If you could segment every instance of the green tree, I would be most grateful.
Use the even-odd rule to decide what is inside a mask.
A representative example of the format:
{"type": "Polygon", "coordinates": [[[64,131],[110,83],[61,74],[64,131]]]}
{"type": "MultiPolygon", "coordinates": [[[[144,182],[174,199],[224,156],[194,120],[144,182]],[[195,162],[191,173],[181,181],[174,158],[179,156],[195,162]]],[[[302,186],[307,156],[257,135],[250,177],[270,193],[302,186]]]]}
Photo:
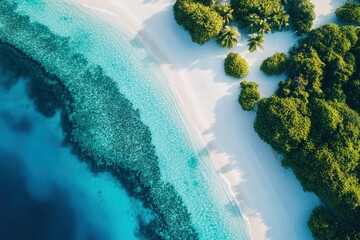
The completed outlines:
{"type": "Polygon", "coordinates": [[[355,232],[356,230],[346,227],[341,219],[333,213],[331,209],[326,209],[323,207],[317,207],[313,212],[308,223],[309,227],[311,230],[315,239],[320,240],[326,240],[330,239],[335,240],[355,240],[360,239],[360,234],[355,232]]]}
{"type": "Polygon", "coordinates": [[[336,15],[339,21],[343,23],[356,25],[360,25],[360,4],[352,1],[347,1],[344,6],[340,7],[341,8],[336,9],[336,15]]]}
{"type": "Polygon", "coordinates": [[[236,27],[225,26],[217,37],[216,41],[219,46],[222,47],[227,48],[231,48],[237,44],[238,42],[238,37],[240,37],[240,33],[238,31],[236,27]]]}
{"type": "Polygon", "coordinates": [[[234,10],[234,16],[239,22],[241,28],[245,28],[251,32],[256,32],[262,34],[276,30],[281,30],[284,28],[288,27],[289,17],[286,13],[282,5],[280,0],[270,0],[266,1],[258,0],[231,0],[231,5],[234,10]]]}
{"type": "Polygon", "coordinates": [[[229,53],[225,59],[224,66],[226,75],[236,78],[240,78],[244,77],[248,74],[249,70],[249,66],[246,60],[239,55],[235,53],[231,52],[232,53],[229,53]]]}
{"type": "Polygon", "coordinates": [[[274,96],[261,100],[258,104],[258,110],[254,125],[255,130],[262,139],[273,147],[277,151],[281,153],[285,153],[297,148],[301,142],[306,140],[310,130],[310,124],[311,124],[305,104],[300,99],[292,98],[281,98],[274,96]]]}
{"type": "Polygon", "coordinates": [[[225,26],[230,25],[231,21],[233,21],[233,10],[228,3],[224,2],[220,4],[215,4],[213,7],[216,12],[217,12],[222,16],[223,20],[225,26]]]}
{"type": "Polygon", "coordinates": [[[197,2],[202,4],[206,6],[213,6],[216,2],[216,0],[194,0],[194,2],[197,2]]]}
{"type": "Polygon", "coordinates": [[[249,51],[252,52],[256,51],[259,49],[257,48],[264,49],[262,44],[264,41],[264,35],[260,34],[250,34],[249,36],[248,43],[249,51]]]}
{"type": "Polygon", "coordinates": [[[287,64],[287,57],[285,53],[282,53],[276,52],[273,56],[266,58],[262,63],[260,67],[260,70],[264,72],[265,74],[270,76],[275,75],[279,75],[285,71],[287,64]]]}
{"type": "Polygon", "coordinates": [[[316,51],[320,59],[326,64],[335,59],[337,55],[344,56],[351,48],[353,39],[349,39],[348,31],[345,31],[341,28],[335,24],[328,24],[320,27],[309,32],[307,38],[303,39],[300,43],[300,50],[308,52],[310,47],[311,48],[316,51]]]}
{"type": "Polygon", "coordinates": [[[195,3],[188,0],[178,0],[175,4],[173,8],[174,14],[175,19],[178,24],[184,27],[184,29],[190,33],[192,41],[197,43],[201,45],[208,41],[219,34],[222,28],[223,24],[223,19],[215,10],[200,3],[195,3]]]}
{"type": "Polygon", "coordinates": [[[347,94],[346,94],[347,96],[346,101],[349,106],[359,113],[360,113],[360,80],[356,79],[354,80],[352,80],[346,85],[345,90],[347,94]]]}
{"type": "Polygon", "coordinates": [[[310,31],[312,26],[315,19],[315,15],[314,6],[311,2],[310,0],[289,0],[288,5],[288,10],[290,17],[290,21],[293,29],[298,35],[306,33],[310,31]]]}
{"type": "Polygon", "coordinates": [[[260,94],[258,90],[258,84],[254,82],[250,82],[244,81],[240,83],[241,89],[240,96],[239,94],[238,100],[243,110],[248,111],[253,110],[254,106],[260,99],[260,94]]]}

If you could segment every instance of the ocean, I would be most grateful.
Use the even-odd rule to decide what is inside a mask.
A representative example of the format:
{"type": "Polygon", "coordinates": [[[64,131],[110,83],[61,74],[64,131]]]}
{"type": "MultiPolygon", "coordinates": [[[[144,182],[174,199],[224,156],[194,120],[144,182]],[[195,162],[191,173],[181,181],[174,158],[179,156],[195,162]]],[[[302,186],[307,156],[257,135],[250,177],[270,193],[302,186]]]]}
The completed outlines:
{"type": "MultiPolygon", "coordinates": [[[[41,220],[28,222],[9,221],[8,234],[19,234],[13,229],[29,228],[37,239],[84,239],[148,239],[162,237],[174,239],[194,238],[207,239],[248,239],[245,221],[233,202],[219,176],[212,167],[211,159],[203,145],[194,136],[178,108],[172,93],[166,85],[160,67],[132,34],[115,28],[65,1],[1,1],[2,13],[8,13],[0,16],[0,39],[18,49],[26,59],[33,58],[42,71],[60,81],[70,97],[56,97],[59,91],[52,92],[50,79],[44,88],[37,88],[39,81],[34,83],[36,91],[31,91],[32,78],[15,68],[11,82],[5,74],[9,64],[4,64],[3,73],[4,84],[0,96],[1,126],[0,151],[2,168],[13,172],[5,182],[13,182],[20,191],[13,191],[9,184],[1,187],[8,188],[9,196],[3,205],[8,209],[18,209],[16,204],[21,204],[22,210],[7,213],[16,218],[25,212],[28,218],[41,220]],[[64,129],[64,114],[72,129],[64,129]],[[16,11],[10,7],[9,2],[17,3],[16,11]],[[52,102],[52,96],[58,100],[50,106],[43,103],[52,102]],[[69,146],[66,140],[76,143],[76,148],[69,146]],[[61,108],[61,101],[67,102],[66,107],[61,108]],[[28,16],[29,21],[23,20],[20,16],[28,16]],[[35,204],[39,211],[33,211],[35,204]],[[77,154],[76,149],[80,149],[81,154],[77,154]],[[23,199],[21,203],[14,200],[23,199]]],[[[18,57],[13,60],[15,65],[26,62],[18,57]]],[[[8,216],[3,214],[3,221],[7,222],[8,216]]]]}

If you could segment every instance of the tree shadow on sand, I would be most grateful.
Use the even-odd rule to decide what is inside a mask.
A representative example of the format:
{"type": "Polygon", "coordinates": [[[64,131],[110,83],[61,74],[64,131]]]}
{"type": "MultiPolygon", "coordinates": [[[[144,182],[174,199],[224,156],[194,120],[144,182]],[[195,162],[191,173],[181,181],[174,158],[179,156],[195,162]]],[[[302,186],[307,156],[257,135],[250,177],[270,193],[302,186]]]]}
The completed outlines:
{"type": "Polygon", "coordinates": [[[164,10],[153,15],[142,23],[142,29],[138,31],[135,37],[132,41],[132,45],[136,47],[143,48],[142,44],[147,45],[147,47],[153,54],[157,63],[161,65],[166,64],[170,64],[171,68],[175,70],[180,70],[184,69],[189,70],[204,70],[213,71],[215,81],[224,81],[223,75],[223,71],[220,72],[215,69],[219,69],[223,70],[223,64],[224,58],[229,51],[229,49],[218,48],[214,39],[201,46],[191,41],[189,33],[176,23],[173,17],[172,5],[164,10]],[[182,50],[178,52],[178,56],[169,56],[169,53],[158,47],[153,42],[160,37],[164,38],[163,42],[167,44],[171,47],[173,45],[182,50]],[[161,34],[162,32],[167,35],[161,36],[157,36],[157,34],[161,34]],[[176,67],[173,63],[172,59],[176,60],[176,67]],[[138,43],[138,38],[143,43],[141,44],[138,43]],[[223,77],[217,77],[220,73],[223,77]]]}

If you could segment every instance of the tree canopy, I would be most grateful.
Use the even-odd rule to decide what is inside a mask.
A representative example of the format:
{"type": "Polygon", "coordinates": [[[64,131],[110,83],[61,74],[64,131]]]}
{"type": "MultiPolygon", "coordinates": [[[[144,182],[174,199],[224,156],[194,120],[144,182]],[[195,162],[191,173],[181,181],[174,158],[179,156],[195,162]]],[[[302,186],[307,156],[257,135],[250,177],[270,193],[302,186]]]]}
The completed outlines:
{"type": "Polygon", "coordinates": [[[279,75],[285,71],[287,62],[287,57],[285,53],[282,53],[276,52],[273,56],[266,58],[262,63],[260,67],[260,70],[264,72],[265,74],[270,76],[275,75],[279,75]]]}
{"type": "Polygon", "coordinates": [[[283,7],[280,0],[270,0],[266,1],[258,0],[231,0],[231,5],[234,10],[234,14],[236,21],[237,19],[241,28],[245,28],[251,32],[256,32],[262,34],[273,31],[278,30],[288,27],[289,17],[283,7]]]}
{"type": "Polygon", "coordinates": [[[212,8],[204,5],[200,3],[196,3],[188,0],[178,0],[175,4],[173,8],[174,14],[175,19],[178,24],[184,27],[184,29],[190,33],[192,41],[197,43],[201,45],[208,41],[219,34],[223,26],[223,19],[218,12],[217,12],[212,8]]]}
{"type": "Polygon", "coordinates": [[[359,239],[360,235],[360,117],[359,112],[360,90],[359,69],[360,63],[359,32],[354,26],[346,26],[340,27],[334,24],[327,24],[311,31],[289,52],[287,79],[279,84],[279,88],[273,96],[258,101],[258,110],[254,125],[255,130],[263,140],[271,145],[275,150],[284,155],[283,165],[292,169],[306,191],[312,191],[320,197],[324,206],[314,211],[308,224],[313,234],[316,239],[359,239]]]}
{"type": "Polygon", "coordinates": [[[347,1],[344,6],[341,7],[336,10],[336,15],[339,21],[343,23],[356,25],[360,25],[360,4],[352,1],[347,1]]]}
{"type": "Polygon", "coordinates": [[[239,55],[233,52],[232,52],[227,55],[227,56],[224,63],[225,73],[229,76],[236,78],[240,78],[244,77],[248,74],[249,70],[249,66],[246,60],[247,59],[245,59],[239,55]]]}
{"type": "Polygon", "coordinates": [[[311,2],[310,0],[289,0],[288,3],[288,12],[290,16],[290,20],[293,30],[298,34],[303,34],[308,32],[311,30],[315,16],[314,6],[311,2]]]}
{"type": "Polygon", "coordinates": [[[252,110],[254,109],[254,105],[260,100],[260,94],[258,90],[258,84],[254,82],[250,82],[244,81],[240,83],[241,89],[241,91],[238,100],[243,110],[248,111],[252,110]]]}

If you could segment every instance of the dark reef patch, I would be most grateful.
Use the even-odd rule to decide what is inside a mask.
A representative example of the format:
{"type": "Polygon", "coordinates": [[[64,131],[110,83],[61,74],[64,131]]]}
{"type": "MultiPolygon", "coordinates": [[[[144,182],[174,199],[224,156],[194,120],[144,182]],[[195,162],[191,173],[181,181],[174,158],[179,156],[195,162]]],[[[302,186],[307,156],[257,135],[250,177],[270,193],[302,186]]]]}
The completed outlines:
{"type": "MultiPolygon", "coordinates": [[[[35,22],[30,22],[29,18],[16,12],[16,6],[5,0],[0,0],[0,42],[5,46],[32,60],[34,65],[39,65],[42,74],[46,74],[47,78],[33,77],[28,86],[29,96],[33,99],[38,111],[47,116],[51,116],[60,108],[62,112],[62,124],[67,144],[71,145],[75,153],[90,164],[94,172],[105,171],[112,173],[125,187],[131,196],[138,198],[148,207],[156,213],[157,217],[148,224],[139,219],[140,226],[138,234],[139,238],[154,239],[197,239],[198,235],[192,224],[190,215],[180,196],[171,184],[161,180],[160,171],[154,147],[151,142],[151,133],[147,126],[141,122],[139,111],[134,109],[130,101],[121,94],[114,80],[106,76],[101,67],[93,64],[80,54],[74,54],[68,43],[70,39],[56,36],[45,26],[35,22]]],[[[10,86],[14,81],[11,77],[11,73],[7,73],[10,77],[4,86],[10,86]]],[[[27,71],[26,68],[19,71],[27,71]]]]}
{"type": "MultiPolygon", "coordinates": [[[[74,209],[70,204],[67,193],[63,191],[60,187],[55,186],[51,189],[51,193],[48,198],[43,199],[39,199],[35,197],[28,191],[24,174],[25,170],[21,159],[0,149],[0,190],[1,194],[0,203],[0,239],[16,239],[39,240],[49,240],[78,239],[77,235],[79,228],[74,209]]],[[[91,225],[82,226],[82,231],[85,235],[83,239],[91,240],[100,239],[104,239],[104,235],[97,233],[91,225]]]]}

